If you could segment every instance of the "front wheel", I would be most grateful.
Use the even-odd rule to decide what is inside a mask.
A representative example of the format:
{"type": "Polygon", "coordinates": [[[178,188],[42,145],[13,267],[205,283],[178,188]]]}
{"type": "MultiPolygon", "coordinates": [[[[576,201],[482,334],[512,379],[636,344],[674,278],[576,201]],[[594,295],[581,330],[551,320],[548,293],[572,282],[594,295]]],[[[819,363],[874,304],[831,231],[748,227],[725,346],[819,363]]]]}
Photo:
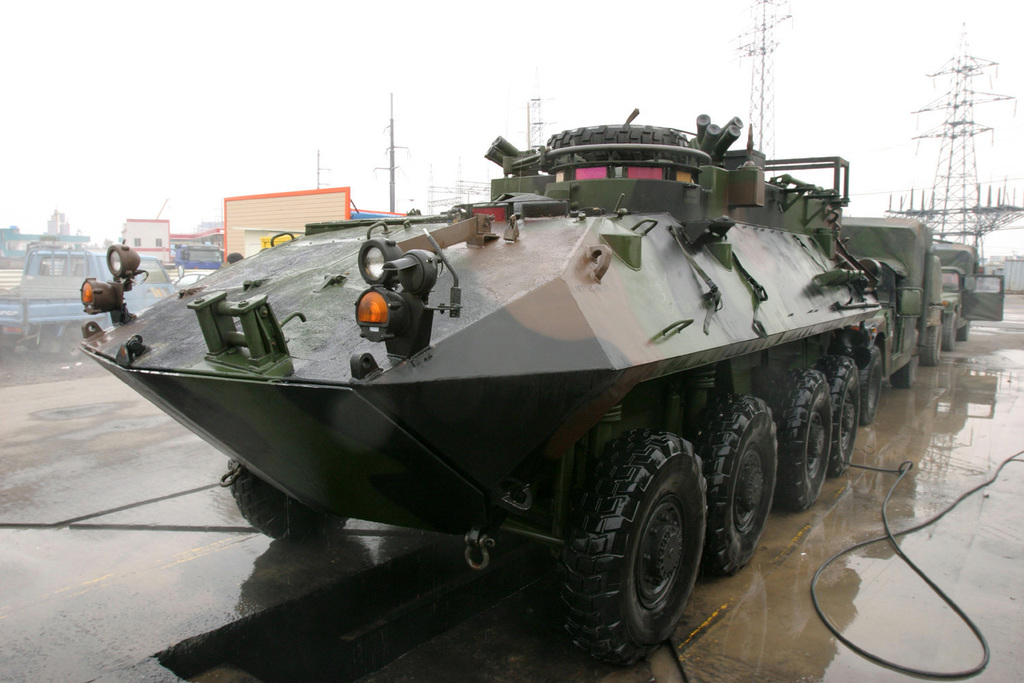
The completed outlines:
{"type": "Polygon", "coordinates": [[[628,665],[647,655],[671,634],[681,617],[698,574],[705,529],[704,483],[699,462],[689,443],[671,434],[634,429],[609,444],[575,500],[567,524],[567,535],[560,562],[563,576],[562,599],[567,608],[567,627],[576,644],[597,658],[628,665]]]}
{"type": "Polygon", "coordinates": [[[882,360],[881,352],[878,347],[871,345],[869,349],[869,360],[860,370],[861,400],[859,421],[861,425],[870,425],[874,420],[876,415],[880,397],[883,377],[882,360]]]}
{"type": "MultiPolygon", "coordinates": [[[[320,530],[328,516],[317,512],[299,502],[257,476],[243,466],[231,482],[230,488],[238,508],[243,518],[258,531],[274,539],[290,539],[295,540],[307,537],[320,530]]],[[[233,468],[237,465],[231,460],[229,467],[233,468]]]]}
{"type": "Polygon", "coordinates": [[[956,341],[960,342],[964,342],[968,341],[970,330],[971,325],[971,321],[967,320],[962,326],[957,329],[956,334],[956,341]]]}
{"type": "Polygon", "coordinates": [[[924,338],[924,343],[920,350],[920,364],[924,366],[934,366],[939,363],[941,356],[941,326],[935,325],[927,328],[924,338]]]}
{"type": "Polygon", "coordinates": [[[953,312],[943,318],[942,325],[942,351],[954,351],[957,332],[957,328],[958,318],[956,313],[953,312]]]}

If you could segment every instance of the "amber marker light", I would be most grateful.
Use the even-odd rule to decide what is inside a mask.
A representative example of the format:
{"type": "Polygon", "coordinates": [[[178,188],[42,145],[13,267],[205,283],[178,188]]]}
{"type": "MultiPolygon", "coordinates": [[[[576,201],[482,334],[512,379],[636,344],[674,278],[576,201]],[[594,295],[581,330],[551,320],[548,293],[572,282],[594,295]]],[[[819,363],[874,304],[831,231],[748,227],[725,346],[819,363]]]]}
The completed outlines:
{"type": "Polygon", "coordinates": [[[369,324],[386,325],[389,317],[388,305],[384,297],[380,292],[373,290],[369,290],[363,294],[358,303],[357,308],[357,321],[364,324],[369,324]]]}
{"type": "Polygon", "coordinates": [[[92,285],[89,281],[85,281],[81,289],[81,300],[84,305],[90,305],[94,303],[94,293],[92,285]]]}

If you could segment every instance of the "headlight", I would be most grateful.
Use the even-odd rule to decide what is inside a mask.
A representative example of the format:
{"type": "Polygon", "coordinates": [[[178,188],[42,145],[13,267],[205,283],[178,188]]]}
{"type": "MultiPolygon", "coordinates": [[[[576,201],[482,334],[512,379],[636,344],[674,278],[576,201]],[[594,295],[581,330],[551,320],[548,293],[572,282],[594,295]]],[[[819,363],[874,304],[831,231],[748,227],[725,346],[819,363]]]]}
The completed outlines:
{"type": "Polygon", "coordinates": [[[122,244],[114,244],[109,247],[107,253],[107,262],[108,268],[114,277],[120,279],[129,278],[133,276],[138,269],[140,264],[140,256],[136,252],[126,245],[122,244]]]}
{"type": "Polygon", "coordinates": [[[93,314],[120,310],[123,306],[123,285],[118,282],[100,282],[93,278],[87,278],[81,288],[81,299],[86,313],[93,314]]]}
{"type": "Polygon", "coordinates": [[[366,283],[370,285],[382,285],[386,287],[392,287],[397,279],[397,274],[384,270],[384,264],[391,260],[401,258],[403,253],[394,241],[380,238],[369,239],[361,245],[358,260],[358,266],[360,274],[366,283]]]}

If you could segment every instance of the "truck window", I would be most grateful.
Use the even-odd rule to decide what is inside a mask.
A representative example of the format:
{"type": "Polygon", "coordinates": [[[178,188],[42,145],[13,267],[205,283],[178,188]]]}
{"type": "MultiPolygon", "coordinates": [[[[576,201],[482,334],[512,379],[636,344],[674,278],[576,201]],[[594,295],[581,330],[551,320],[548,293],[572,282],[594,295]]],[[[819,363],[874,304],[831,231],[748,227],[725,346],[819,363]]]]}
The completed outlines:
{"type": "Polygon", "coordinates": [[[166,272],[162,267],[159,261],[153,258],[141,258],[140,268],[147,271],[147,275],[146,284],[168,284],[170,281],[166,272]]]}
{"type": "Polygon", "coordinates": [[[942,289],[945,291],[957,291],[960,289],[959,278],[958,274],[954,272],[942,272],[942,289]]]}
{"type": "Polygon", "coordinates": [[[983,293],[1001,293],[1001,280],[997,277],[990,277],[978,276],[976,280],[976,292],[983,293]]]}
{"type": "Polygon", "coordinates": [[[69,275],[68,263],[66,254],[49,254],[42,255],[38,269],[38,275],[43,276],[59,277],[69,275]]]}
{"type": "Polygon", "coordinates": [[[85,256],[81,254],[74,254],[70,256],[71,266],[71,275],[77,277],[85,277],[86,273],[86,263],[85,256]]]}

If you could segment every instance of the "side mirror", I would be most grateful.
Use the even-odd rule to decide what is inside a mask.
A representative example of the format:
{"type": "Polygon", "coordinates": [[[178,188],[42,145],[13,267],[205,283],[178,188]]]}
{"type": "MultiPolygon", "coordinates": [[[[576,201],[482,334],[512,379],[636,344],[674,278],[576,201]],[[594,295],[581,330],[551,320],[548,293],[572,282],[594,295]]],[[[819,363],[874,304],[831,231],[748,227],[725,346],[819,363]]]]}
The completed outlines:
{"type": "Polygon", "coordinates": [[[923,311],[923,290],[920,288],[904,288],[897,291],[897,315],[904,317],[917,317],[921,315],[923,311]]]}

